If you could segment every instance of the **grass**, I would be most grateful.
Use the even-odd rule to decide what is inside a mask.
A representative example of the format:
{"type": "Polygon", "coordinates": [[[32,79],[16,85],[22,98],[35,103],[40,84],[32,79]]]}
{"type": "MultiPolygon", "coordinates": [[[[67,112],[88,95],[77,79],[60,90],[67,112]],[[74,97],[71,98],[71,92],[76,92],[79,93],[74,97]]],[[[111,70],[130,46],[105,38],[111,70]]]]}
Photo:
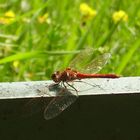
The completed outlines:
{"type": "Polygon", "coordinates": [[[72,58],[82,49],[87,47],[91,47],[95,49],[98,49],[102,52],[110,52],[112,56],[108,64],[102,69],[101,73],[115,73],[124,76],[136,76],[140,75],[140,13],[139,6],[140,2],[138,0],[134,1],[129,0],[127,1],[116,0],[112,1],[106,0],[107,1],[98,0],[100,1],[91,0],[85,1],[79,0],[73,1],[75,0],[67,1],[63,0],[60,2],[57,0],[47,0],[42,1],[40,0],[32,1],[34,0],[26,1],[11,0],[9,1],[1,0],[0,5],[0,17],[2,17],[7,11],[12,10],[16,15],[13,22],[9,24],[0,24],[0,81],[14,81],[37,80],[45,80],[50,79],[50,75],[56,70],[64,68],[69,65],[72,58]],[[95,9],[97,11],[97,15],[91,20],[85,20],[86,24],[82,25],[83,23],[79,9],[80,4],[84,2],[87,3],[90,7],[95,9]],[[119,10],[124,10],[128,15],[128,21],[126,22],[121,21],[115,24],[112,19],[112,14],[119,10]],[[48,13],[47,21],[42,23],[37,19],[46,13],[48,13]]]}

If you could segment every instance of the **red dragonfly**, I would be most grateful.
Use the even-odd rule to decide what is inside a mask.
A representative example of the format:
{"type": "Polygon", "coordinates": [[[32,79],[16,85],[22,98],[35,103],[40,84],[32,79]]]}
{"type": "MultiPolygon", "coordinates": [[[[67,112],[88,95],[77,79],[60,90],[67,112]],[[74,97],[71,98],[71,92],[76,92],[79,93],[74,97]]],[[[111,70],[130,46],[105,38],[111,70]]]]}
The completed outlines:
{"type": "Polygon", "coordinates": [[[97,72],[101,70],[103,66],[107,63],[111,55],[109,54],[111,53],[104,53],[104,54],[97,57],[98,58],[93,59],[93,50],[89,48],[87,48],[79,53],[73,60],[70,64],[68,68],[67,68],[63,71],[57,71],[54,73],[53,73],[51,77],[53,81],[57,84],[62,83],[62,84],[64,87],[64,89],[68,89],[67,88],[66,84],[71,87],[76,91],[76,94],[71,93],[69,90],[61,90],[63,91],[59,92],[59,95],[63,95],[64,96],[59,96],[54,98],[48,105],[44,111],[44,116],[46,120],[52,119],[58,115],[69,106],[76,101],[77,97],[77,90],[74,86],[70,84],[70,82],[74,82],[75,80],[79,80],[87,78],[116,78],[120,77],[114,74],[96,74],[97,72]]]}

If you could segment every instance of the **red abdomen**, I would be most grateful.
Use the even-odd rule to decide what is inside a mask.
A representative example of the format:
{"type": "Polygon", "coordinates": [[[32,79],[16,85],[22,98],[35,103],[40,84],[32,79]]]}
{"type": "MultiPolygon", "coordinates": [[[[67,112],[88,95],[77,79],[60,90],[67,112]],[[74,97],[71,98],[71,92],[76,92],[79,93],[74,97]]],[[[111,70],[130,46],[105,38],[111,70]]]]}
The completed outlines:
{"type": "Polygon", "coordinates": [[[120,77],[114,74],[87,74],[77,73],[77,77],[78,79],[91,78],[118,78],[120,77]]]}

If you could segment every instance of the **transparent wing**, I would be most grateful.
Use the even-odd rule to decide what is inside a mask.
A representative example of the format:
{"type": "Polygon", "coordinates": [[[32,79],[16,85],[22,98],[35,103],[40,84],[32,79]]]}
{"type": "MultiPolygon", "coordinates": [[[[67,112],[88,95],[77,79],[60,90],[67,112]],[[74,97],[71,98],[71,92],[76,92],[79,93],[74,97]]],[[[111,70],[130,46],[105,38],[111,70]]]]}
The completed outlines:
{"type": "Polygon", "coordinates": [[[86,65],[85,69],[87,70],[87,73],[95,73],[99,72],[108,61],[110,57],[110,54],[108,53],[106,53],[104,54],[100,56],[99,56],[93,60],[87,65],[86,65]]]}
{"type": "Polygon", "coordinates": [[[73,103],[75,102],[78,96],[75,95],[70,92],[66,89],[64,89],[62,94],[64,95],[62,96],[58,96],[52,99],[44,111],[44,118],[47,120],[51,119],[57,116],[58,115],[73,103]]]}
{"type": "Polygon", "coordinates": [[[69,67],[73,69],[74,70],[76,70],[83,73],[96,73],[101,70],[103,66],[107,63],[111,55],[109,54],[111,53],[105,53],[101,55],[99,55],[99,51],[97,49],[96,51],[91,48],[86,48],[86,49],[81,51],[71,62],[69,65],[69,67]],[[100,56],[97,56],[98,55],[100,56]]]}

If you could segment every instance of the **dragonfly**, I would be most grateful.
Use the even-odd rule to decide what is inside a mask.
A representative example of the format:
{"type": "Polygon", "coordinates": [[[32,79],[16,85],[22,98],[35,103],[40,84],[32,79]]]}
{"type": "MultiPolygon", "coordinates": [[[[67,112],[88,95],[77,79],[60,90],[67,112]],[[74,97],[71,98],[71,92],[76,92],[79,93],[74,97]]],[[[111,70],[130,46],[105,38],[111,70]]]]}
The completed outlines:
{"type": "Polygon", "coordinates": [[[109,60],[111,56],[110,53],[105,53],[95,58],[93,58],[94,54],[94,50],[92,48],[88,48],[83,50],[74,58],[66,69],[62,71],[58,71],[54,72],[51,76],[52,79],[56,85],[62,84],[64,88],[61,90],[59,90],[59,94],[57,95],[61,95],[63,96],[58,96],[53,98],[47,106],[44,111],[44,118],[47,120],[51,119],[57,116],[68,107],[73,103],[75,102],[78,97],[78,90],[72,85],[70,83],[75,81],[76,80],[81,80],[87,78],[118,78],[119,76],[115,74],[97,74],[109,60]],[[67,91],[67,86],[71,87],[73,90],[72,92],[68,90],[67,91]]]}

